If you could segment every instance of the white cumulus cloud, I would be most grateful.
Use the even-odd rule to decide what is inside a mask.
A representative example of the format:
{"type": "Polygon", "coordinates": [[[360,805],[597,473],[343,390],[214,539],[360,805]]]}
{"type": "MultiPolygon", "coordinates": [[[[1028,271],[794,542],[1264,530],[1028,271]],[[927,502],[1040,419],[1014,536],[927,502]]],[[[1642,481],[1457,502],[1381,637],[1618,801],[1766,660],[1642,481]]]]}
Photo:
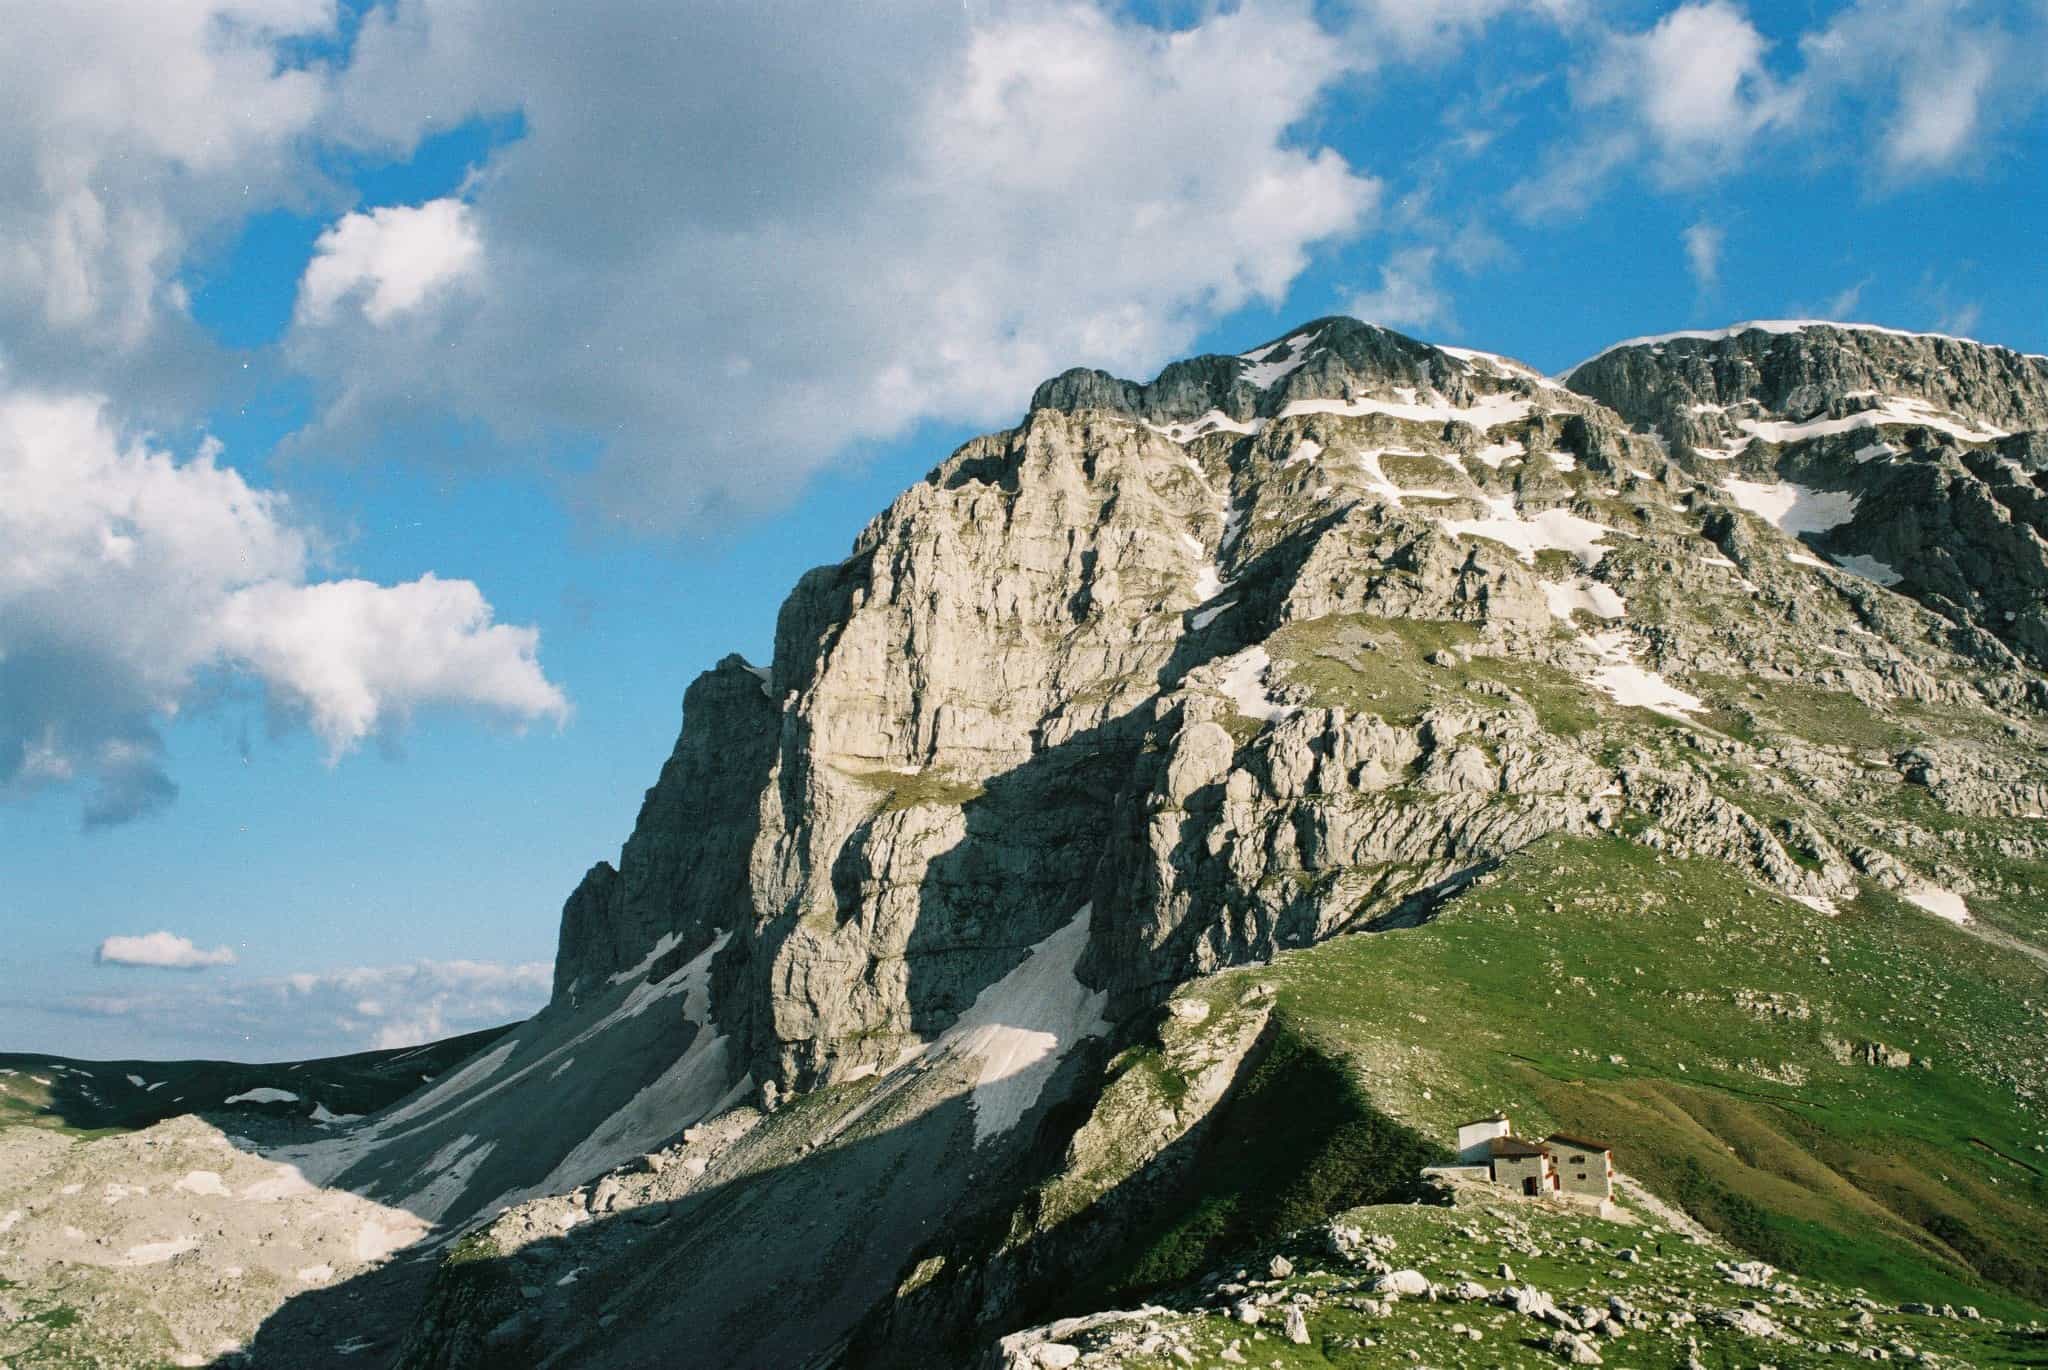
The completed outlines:
{"type": "Polygon", "coordinates": [[[1168,32],[1090,4],[1029,0],[991,6],[802,6],[677,10],[650,0],[583,8],[571,25],[548,0],[510,0],[485,8],[449,0],[396,0],[367,14],[336,92],[346,130],[366,148],[404,152],[426,129],[517,111],[526,133],[494,154],[435,226],[382,209],[344,219],[306,277],[288,355],[316,383],[321,417],[306,446],[346,450],[352,436],[451,413],[526,451],[578,434],[603,444],[587,493],[601,513],[648,527],[704,526],[785,503],[807,477],[861,440],[886,438],[930,418],[989,423],[1014,417],[1037,380],[1074,362],[1141,371],[1184,349],[1205,325],[1251,302],[1279,303],[1320,244],[1360,232],[1376,206],[1379,184],[1300,128],[1355,59],[1298,0],[1251,0],[1168,32]],[[401,288],[460,268],[474,289],[401,288]],[[416,274],[366,264],[389,253],[416,274]]]}
{"type": "Polygon", "coordinates": [[[211,346],[189,320],[179,274],[191,252],[218,244],[251,211],[299,202],[321,187],[306,158],[307,141],[329,106],[328,80],[320,69],[284,60],[284,44],[332,33],[337,9],[329,0],[160,0],[134,5],[91,2],[6,7],[11,41],[0,42],[0,359],[19,382],[124,387],[124,403],[199,393],[211,346]]]}
{"type": "Polygon", "coordinates": [[[201,949],[188,938],[165,930],[142,935],[111,935],[101,941],[95,959],[103,964],[170,969],[195,969],[233,965],[237,958],[232,949],[224,945],[209,950],[201,949]]]}
{"type": "Polygon", "coordinates": [[[348,214],[320,235],[302,281],[295,314],[303,324],[325,323],[343,299],[359,298],[362,315],[372,324],[382,326],[400,314],[422,307],[436,296],[473,281],[482,263],[483,245],[470,208],[456,198],[440,198],[415,207],[395,206],[348,214]]]}
{"type": "Polygon", "coordinates": [[[1700,0],[1676,8],[1643,33],[1611,36],[1599,58],[1575,88],[1575,99],[1587,106],[1622,105],[1634,125],[1646,133],[1661,175],[1682,182],[1727,166],[1761,130],[1790,119],[1798,107],[1798,94],[1781,86],[1765,68],[1766,41],[1741,8],[1725,0],[1700,0]]]}
{"type": "Polygon", "coordinates": [[[334,758],[427,705],[469,706],[518,721],[564,718],[567,700],[538,666],[536,629],[498,624],[476,585],[429,575],[399,585],[313,578],[319,546],[281,495],[249,486],[211,443],[184,460],[118,428],[96,396],[0,389],[0,698],[0,798],[67,782],[88,782],[87,823],[121,822],[160,807],[174,795],[157,726],[234,678],[256,682],[281,716],[306,719],[334,758]]]}

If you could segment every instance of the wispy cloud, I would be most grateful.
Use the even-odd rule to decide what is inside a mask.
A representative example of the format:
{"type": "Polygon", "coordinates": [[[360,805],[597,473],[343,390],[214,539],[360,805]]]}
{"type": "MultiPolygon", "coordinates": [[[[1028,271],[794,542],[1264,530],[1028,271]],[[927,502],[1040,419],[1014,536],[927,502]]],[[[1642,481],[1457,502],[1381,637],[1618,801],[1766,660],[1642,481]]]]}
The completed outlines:
{"type": "Polygon", "coordinates": [[[1937,176],[1969,175],[1981,169],[1997,135],[2019,128],[2048,93],[2048,69],[2037,59],[2048,39],[2048,7],[1931,0],[1855,0],[1790,44],[1773,44],[1736,0],[1688,0],[1640,31],[1587,25],[1570,90],[1577,117],[1571,130],[1509,194],[1509,204],[1531,222],[1581,212],[1624,173],[1636,173],[1660,187],[1689,186],[1746,173],[1761,154],[1862,166],[1879,187],[1937,176]]]}
{"type": "Polygon", "coordinates": [[[1874,150],[1886,179],[1902,182],[1980,169],[1994,137],[2019,125],[2048,92],[2048,70],[2039,57],[2048,41],[2048,7],[1975,3],[1963,0],[1857,0],[1800,41],[1806,87],[1834,124],[1862,123],[1873,135],[1857,142],[1874,150]]]}
{"type": "Polygon", "coordinates": [[[1437,284],[1436,271],[1439,250],[1432,246],[1416,246],[1397,251],[1379,270],[1379,287],[1352,296],[1346,310],[1355,316],[1393,328],[1416,329],[1454,325],[1450,296],[1437,284]]]}
{"type": "Polygon", "coordinates": [[[53,1012],[120,1020],[129,1031],[204,1050],[233,1051],[238,1043],[251,1043],[262,1056],[307,1056],[409,1046],[530,1016],[547,1002],[553,968],[546,962],[514,963],[468,960],[423,960],[405,964],[349,968],[266,977],[214,977],[146,990],[75,995],[35,1006],[53,1012]]]}
{"type": "Polygon", "coordinates": [[[1874,278],[1866,276],[1842,288],[1819,303],[1794,302],[1787,310],[1788,317],[1812,318],[1847,321],[1855,321],[1861,304],[1863,295],[1874,278]]]}
{"type": "Polygon", "coordinates": [[[1982,315],[1982,303],[1975,300],[1962,300],[1943,308],[1937,316],[1936,326],[1939,331],[1957,335],[1968,335],[1974,332],[1982,315]]]}
{"type": "Polygon", "coordinates": [[[1698,291],[1703,294],[1711,293],[1719,283],[1722,250],[1725,242],[1725,230],[1721,226],[1702,220],[1686,228],[1681,235],[1688,267],[1698,291]]]}

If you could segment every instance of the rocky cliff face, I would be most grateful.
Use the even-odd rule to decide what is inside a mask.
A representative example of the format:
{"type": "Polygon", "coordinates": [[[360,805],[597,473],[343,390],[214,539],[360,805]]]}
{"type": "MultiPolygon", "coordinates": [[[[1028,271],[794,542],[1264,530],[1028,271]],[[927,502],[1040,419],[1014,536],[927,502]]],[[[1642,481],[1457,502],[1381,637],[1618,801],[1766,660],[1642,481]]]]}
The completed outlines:
{"type": "MultiPolygon", "coordinates": [[[[743,1034],[754,1074],[796,1090],[885,1067],[945,1026],[1085,903],[1121,911],[1097,922],[1087,972],[1103,989],[1138,998],[1185,975],[1316,937],[1486,860],[1550,825],[1592,822],[1588,800],[1612,779],[1576,756],[1514,759],[1505,784],[1479,739],[1533,742],[1527,718],[1451,715],[1405,725],[1292,702],[1260,643],[1285,624],[1356,612],[1539,632],[1552,622],[1542,584],[1509,547],[1446,538],[1434,516],[1406,512],[1392,477],[1370,464],[1305,458],[1344,440],[1401,447],[1403,459],[1444,464],[1487,449],[1489,431],[1507,420],[1539,450],[1594,441],[1595,407],[1510,364],[1459,357],[1349,320],[1324,320],[1252,355],[1180,363],[1147,387],[1079,371],[1046,384],[1020,428],[967,445],[873,523],[845,562],[807,575],[783,609],[766,697],[734,662],[692,687],[684,735],[619,863],[596,868],[565,909],[558,993],[632,966],[664,935],[686,955],[735,928],[716,975],[719,1020],[743,1034]],[[1310,854],[1280,858],[1303,875],[1383,868],[1313,894],[1280,894],[1266,877],[1276,841],[1310,854]],[[1157,875],[1210,842],[1206,874],[1157,875]],[[1416,805],[1388,798],[1414,771],[1429,798],[1416,805]],[[1502,794],[1544,796],[1532,809],[1494,812],[1502,794]],[[1317,816],[1296,839],[1295,814],[1317,816]]],[[[1545,462],[1529,501],[1565,506],[1572,492],[1545,462]]],[[[1480,512],[1491,497],[1471,483],[1453,498],[1480,512]]]]}
{"type": "Polygon", "coordinates": [[[767,675],[733,654],[692,684],[684,698],[684,730],[647,799],[616,867],[602,861],[590,871],[565,903],[555,971],[555,998],[573,1000],[580,991],[641,960],[649,948],[669,936],[683,961],[697,955],[719,930],[739,926],[749,915],[748,864],[755,830],[748,820],[756,808],[780,726],[767,675]]]}
{"type": "MultiPolygon", "coordinates": [[[[1990,634],[2038,669],[2048,661],[2048,572],[2042,536],[2048,529],[2048,359],[1958,339],[1854,326],[1767,323],[1620,345],[1572,370],[1568,382],[1642,428],[1658,433],[1696,473],[1756,483],[1777,476],[1777,492],[1754,498],[1778,499],[1803,490],[1835,497],[1783,512],[1841,564],[1912,597],[1952,622],[1990,634]]],[[[1964,636],[1965,651],[1989,647],[1964,636]]]]}
{"type": "MultiPolygon", "coordinates": [[[[1881,699],[2038,699],[2039,679],[2017,667],[2048,648],[2038,435],[2005,431],[2048,416],[2048,363],[1976,344],[1845,328],[1780,326],[1622,346],[1574,370],[1568,389],[1502,357],[1430,346],[1350,319],[1324,319],[1245,355],[1178,362],[1147,385],[1076,370],[1044,384],[1019,428],[968,443],[870,525],[845,561],[807,575],[784,607],[765,681],[732,659],[691,688],[684,733],[615,872],[600,865],[565,909],[557,997],[637,962],[664,936],[688,956],[730,931],[714,972],[714,1016],[738,1042],[733,1069],[793,1091],[886,1070],[946,1027],[1084,905],[1096,911],[1081,977],[1127,1012],[1185,977],[1425,911],[1431,901],[1537,836],[1654,818],[1675,845],[1725,856],[1776,888],[1816,901],[1845,896],[1858,876],[1849,838],[1802,830],[1794,842],[1685,771],[1588,733],[1575,712],[1624,708],[1698,721],[1726,705],[1703,699],[1698,679],[1764,672],[1881,699]]],[[[2022,802],[2028,779],[1986,792],[1985,803],[2022,802]]],[[[1704,747],[1741,746],[1709,726],[1704,747]]]]}

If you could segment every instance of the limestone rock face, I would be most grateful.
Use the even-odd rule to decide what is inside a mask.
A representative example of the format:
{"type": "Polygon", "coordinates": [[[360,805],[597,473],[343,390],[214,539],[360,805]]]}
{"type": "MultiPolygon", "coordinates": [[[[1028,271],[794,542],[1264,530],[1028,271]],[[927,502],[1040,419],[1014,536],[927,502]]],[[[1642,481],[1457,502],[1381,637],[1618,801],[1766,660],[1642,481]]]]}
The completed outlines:
{"type": "Polygon", "coordinates": [[[2038,668],[2048,660],[2048,444],[2048,360],[1965,340],[1853,326],[1769,324],[1620,345],[1572,370],[1568,383],[1641,428],[1658,433],[1694,472],[1782,488],[1784,482],[1838,498],[1787,514],[1839,565],[1910,596],[1969,632],[1957,645],[1995,658],[2009,648],[2038,668]]]}
{"type": "Polygon", "coordinates": [[[683,734],[616,866],[597,866],[564,907],[557,1004],[638,967],[664,943],[681,959],[715,946],[709,1017],[729,1047],[730,1075],[791,1092],[885,1071],[941,1034],[1082,910],[1092,910],[1078,974],[1117,1020],[1189,977],[1345,932],[1414,922],[1517,848],[1551,832],[1627,831],[1656,847],[1731,862],[1777,892],[1821,904],[1896,866],[1892,888],[1919,881],[1910,852],[1829,817],[1879,773],[1981,813],[2039,808],[2048,776],[2032,748],[1945,742],[1901,760],[1764,720],[1771,689],[1798,687],[1862,707],[2039,712],[2048,692],[2030,668],[2048,647],[2043,526],[2048,362],[1974,344],[1828,326],[1758,329],[1621,346],[1555,382],[1503,357],[1435,347],[1350,319],[1324,319],[1244,355],[1177,362],[1147,384],[1076,370],[1043,384],[1018,427],[968,442],[870,524],[845,560],[805,575],[782,609],[769,671],[730,658],[690,688],[683,734]],[[1723,781],[1730,768],[1790,776],[1815,811],[1787,818],[1777,797],[1754,809],[1723,781]],[[1677,729],[1687,752],[1643,747],[1644,729],[1677,729]]]}
{"type": "Polygon", "coordinates": [[[555,974],[555,998],[569,997],[638,962],[664,935],[675,934],[685,961],[722,930],[736,927],[752,910],[747,887],[753,823],[780,719],[766,681],[735,654],[692,683],[684,698],[684,726],[675,749],[647,797],[616,869],[607,862],[595,865],[565,903],[555,974]]]}
{"type": "Polygon", "coordinates": [[[1614,347],[1569,372],[1566,382],[1634,422],[1651,425],[1675,442],[1706,442],[1743,432],[1738,421],[1745,414],[1802,423],[1866,413],[1890,399],[1902,414],[1919,410],[1986,431],[2038,430],[2048,426],[2048,359],[1957,338],[1815,322],[1798,325],[1740,325],[1720,333],[1672,336],[1614,347]]]}
{"type": "MultiPolygon", "coordinates": [[[[370,1118],[318,1117],[268,1149],[274,1181],[328,1187],[362,1266],[368,1200],[415,1228],[465,1226],[397,1353],[403,1366],[944,1364],[925,1350],[1003,1319],[1114,1255],[1183,1185],[1230,1101],[1302,1013],[1302,947],[1486,911],[1569,938],[1603,893],[1528,881],[1564,846],[1592,853],[1582,873],[1669,866],[1671,884],[1630,886],[1645,918],[1678,919],[1695,944],[1758,936],[1726,910],[1730,870],[1785,919],[1977,941],[2045,965],[2036,875],[2048,861],[2048,363],[1991,347],[1833,326],[1770,325],[1624,345],[1554,381],[1510,360],[1325,318],[1239,356],[1190,358],[1144,384],[1081,370],[1045,383],[1016,427],[965,444],[873,520],[844,559],[803,576],[780,611],[770,667],[729,656],[687,689],[681,733],[615,863],[596,864],[565,903],[552,1004],[370,1118]],[[1275,962],[1235,983],[1199,976],[1275,962]]],[[[214,1139],[145,1197],[45,1183],[58,1138],[38,1135],[9,1248],[44,1240],[69,1304],[85,1227],[153,1214],[174,1227],[120,1232],[120,1269],[210,1270],[207,1231],[274,1245],[269,1219],[227,1205],[214,1139]]],[[[2037,1004],[1983,1050],[1929,1052],[1912,1021],[1824,1038],[1835,1062],[1879,1081],[1977,1069],[2038,1099],[2037,1004]]],[[[1375,1321],[1418,1299],[1486,1300],[1486,1288],[1344,1220],[1326,1232],[1349,1288],[1375,1321]]],[[[295,1298],[252,1345],[253,1364],[343,1363],[372,1343],[336,1343],[331,1318],[400,1317],[374,1287],[295,1298]]],[[[1599,1364],[1590,1334],[1645,1333],[1632,1305],[1562,1308],[1501,1265],[1495,1302],[1539,1323],[1563,1360],[1599,1364]]],[[[1005,1364],[1095,1364],[1122,1335],[1099,1313],[1002,1340],[1005,1364]]],[[[1224,1282],[1242,1344],[1313,1341],[1313,1309],[1244,1278],[1224,1282]]],[[[195,1140],[159,1135],[74,1148],[160,1168],[195,1140]]],[[[1147,1309],[1127,1350],[1176,1360],[1167,1309],[1147,1309]]],[[[1399,1052],[1373,1063],[1373,1089],[1432,1096],[1399,1052]]],[[[1750,1012],[1821,1019],[1801,996],[1739,990],[1750,1012]]],[[[184,1339],[221,1330],[202,1299],[183,1301],[184,1339]]],[[[107,1289],[139,1308],[155,1281],[123,1273],[107,1289]]],[[[339,1247],[273,1273],[344,1270],[339,1247]]],[[[239,1319],[289,1291],[246,1283],[239,1319]]],[[[1546,955],[1554,992],[1592,983],[1546,955]]],[[[406,1260],[379,1267],[399,1287],[425,1274],[406,1260]]],[[[1759,1316],[1735,1335],[1788,1335],[1759,1316]]],[[[1359,1030],[1398,1043],[1392,1018],[1359,1030]]],[[[1874,960],[1840,968],[1867,986],[1874,960]]]]}

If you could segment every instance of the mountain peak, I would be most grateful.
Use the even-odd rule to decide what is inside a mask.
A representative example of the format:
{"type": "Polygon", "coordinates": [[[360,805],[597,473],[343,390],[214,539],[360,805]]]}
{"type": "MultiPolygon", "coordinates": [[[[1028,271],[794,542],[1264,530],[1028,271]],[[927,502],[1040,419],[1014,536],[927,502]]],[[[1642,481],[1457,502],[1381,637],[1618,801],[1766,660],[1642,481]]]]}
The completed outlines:
{"type": "Polygon", "coordinates": [[[1376,324],[1341,315],[1313,319],[1239,354],[1202,354],[1170,363],[1149,383],[1124,379],[1096,369],[1076,368],[1044,382],[1032,396],[1030,410],[1101,411],[1138,419],[1164,429],[1209,421],[1241,432],[1310,404],[1378,398],[1401,404],[1442,400],[1455,407],[1468,406],[1477,395],[1558,387],[1531,367],[1496,354],[1431,344],[1376,324]]]}

